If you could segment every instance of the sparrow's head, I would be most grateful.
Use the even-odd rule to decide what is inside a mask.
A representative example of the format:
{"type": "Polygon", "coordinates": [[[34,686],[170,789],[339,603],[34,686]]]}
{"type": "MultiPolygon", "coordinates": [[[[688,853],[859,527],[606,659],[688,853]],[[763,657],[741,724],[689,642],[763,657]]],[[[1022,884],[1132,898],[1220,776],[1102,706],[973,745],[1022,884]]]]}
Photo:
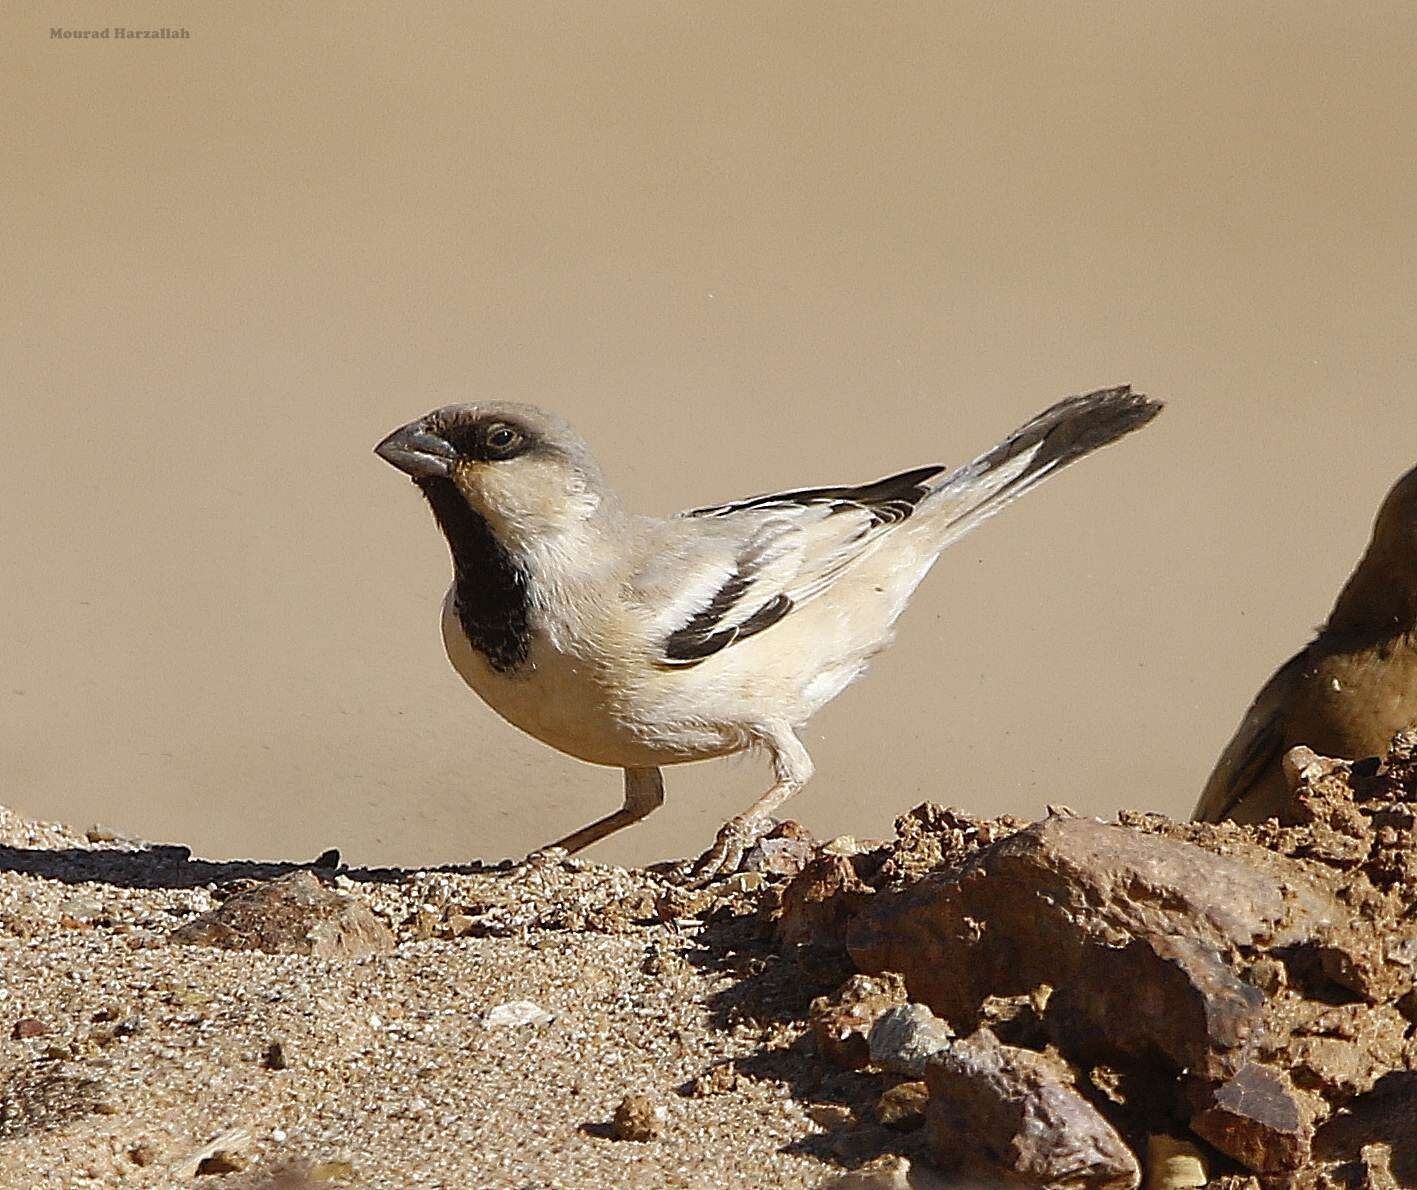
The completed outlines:
{"type": "Polygon", "coordinates": [[[1328,623],[1329,629],[1359,633],[1408,632],[1417,626],[1417,467],[1402,476],[1386,496],[1375,519],[1371,541],[1366,552],[1341,594],[1328,623]]]}
{"type": "Polygon", "coordinates": [[[599,468],[582,439],[559,417],[533,406],[499,401],[445,406],[394,431],[374,449],[380,457],[412,477],[431,502],[442,523],[450,500],[459,499],[483,518],[505,544],[514,547],[556,535],[587,520],[601,508],[609,494],[599,468]]]}
{"type": "Polygon", "coordinates": [[[1374,542],[1380,544],[1396,559],[1401,558],[1412,581],[1417,583],[1417,468],[1413,468],[1401,477],[1389,492],[1380,508],[1374,527],[1374,542]]]}

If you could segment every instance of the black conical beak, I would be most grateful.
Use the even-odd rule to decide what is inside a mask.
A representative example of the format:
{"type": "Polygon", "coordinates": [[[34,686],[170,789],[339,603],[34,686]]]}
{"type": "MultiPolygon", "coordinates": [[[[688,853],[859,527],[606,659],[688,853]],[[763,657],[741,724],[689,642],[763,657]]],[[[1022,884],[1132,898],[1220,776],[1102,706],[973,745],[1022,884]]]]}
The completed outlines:
{"type": "Polygon", "coordinates": [[[415,479],[449,477],[456,454],[454,448],[444,439],[426,429],[422,421],[409,424],[393,432],[375,447],[375,453],[387,462],[415,479]]]}

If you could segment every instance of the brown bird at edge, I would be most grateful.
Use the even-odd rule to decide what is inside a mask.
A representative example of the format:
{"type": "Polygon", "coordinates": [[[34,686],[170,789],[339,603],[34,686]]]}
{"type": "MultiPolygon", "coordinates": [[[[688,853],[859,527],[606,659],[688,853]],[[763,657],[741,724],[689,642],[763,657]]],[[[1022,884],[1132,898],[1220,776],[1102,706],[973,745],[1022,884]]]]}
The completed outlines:
{"type": "Polygon", "coordinates": [[[1253,823],[1277,815],[1290,796],[1281,761],[1288,749],[1303,744],[1322,755],[1352,760],[1385,753],[1394,734],[1417,723],[1417,467],[1399,478],[1378,511],[1370,544],[1338,598],[1329,619],[1310,644],[1278,670],[1260,691],[1208,780],[1193,816],[1196,820],[1253,823]]]}

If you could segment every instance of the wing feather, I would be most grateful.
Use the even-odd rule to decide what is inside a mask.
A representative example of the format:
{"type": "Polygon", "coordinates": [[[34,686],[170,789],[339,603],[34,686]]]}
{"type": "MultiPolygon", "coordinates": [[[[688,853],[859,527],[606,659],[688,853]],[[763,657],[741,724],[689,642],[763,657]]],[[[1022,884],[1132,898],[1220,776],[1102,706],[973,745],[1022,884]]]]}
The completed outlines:
{"type": "Polygon", "coordinates": [[[1192,814],[1193,820],[1218,822],[1227,818],[1280,762],[1285,746],[1284,708],[1307,660],[1307,650],[1296,655],[1277,671],[1261,690],[1217,762],[1192,814]]]}
{"type": "Polygon", "coordinates": [[[669,667],[688,667],[771,627],[799,607],[820,595],[847,569],[870,553],[888,531],[907,520],[932,489],[928,482],[946,470],[941,465],[913,469],[865,485],[803,489],[757,496],[728,504],[690,510],[674,520],[693,519],[710,521],[738,545],[731,565],[720,572],[716,585],[698,595],[694,606],[681,613],[684,618],[666,634],[659,664],[669,667]]]}

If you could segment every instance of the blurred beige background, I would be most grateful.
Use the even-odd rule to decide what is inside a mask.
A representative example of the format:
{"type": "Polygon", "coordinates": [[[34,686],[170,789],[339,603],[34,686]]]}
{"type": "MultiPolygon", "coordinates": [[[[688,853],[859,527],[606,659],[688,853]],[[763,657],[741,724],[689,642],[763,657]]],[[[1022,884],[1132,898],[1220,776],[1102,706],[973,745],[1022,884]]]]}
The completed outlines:
{"type": "MultiPolygon", "coordinates": [[[[885,833],[893,816],[928,796],[979,810],[1036,813],[1049,800],[1104,814],[1124,804],[1184,813],[1256,687],[1318,624],[1365,540],[1378,499],[1417,453],[1416,7],[1407,4],[583,3],[10,3],[1,14],[3,338],[0,361],[0,800],[40,817],[103,822],[208,853],[307,858],[335,844],[352,860],[416,864],[516,854],[619,804],[619,775],[564,759],[499,723],[454,676],[442,656],[436,614],[449,569],[442,542],[414,489],[369,452],[388,429],[442,402],[493,396],[547,404],[579,425],[633,505],[662,512],[782,486],[870,479],[914,463],[962,461],[1062,395],[1126,380],[1171,402],[1156,426],[1068,472],[946,555],[903,620],[897,646],[806,731],[820,775],[789,809],[819,832],[885,833]],[[186,41],[57,42],[49,27],[187,26],[186,41]]],[[[767,783],[760,761],[673,769],[668,806],[597,854],[638,861],[695,850],[767,783]]]]}

